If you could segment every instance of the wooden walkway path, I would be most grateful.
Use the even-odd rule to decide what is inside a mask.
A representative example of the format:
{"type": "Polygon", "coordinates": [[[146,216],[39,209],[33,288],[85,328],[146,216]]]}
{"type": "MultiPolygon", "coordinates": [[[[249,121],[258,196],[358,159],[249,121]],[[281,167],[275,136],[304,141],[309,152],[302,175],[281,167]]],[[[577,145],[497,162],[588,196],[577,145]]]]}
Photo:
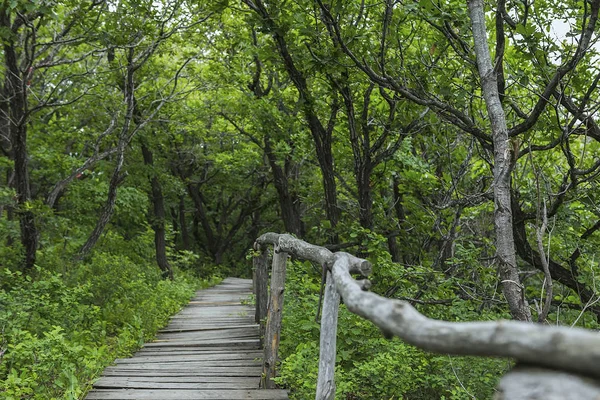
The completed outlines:
{"type": "Polygon", "coordinates": [[[173,317],[169,325],[161,331],[155,341],[148,343],[131,358],[117,360],[116,365],[106,368],[103,375],[94,385],[94,389],[87,395],[86,400],[223,400],[282,400],[289,399],[285,390],[259,390],[262,352],[260,346],[258,325],[254,323],[254,310],[252,306],[241,304],[241,300],[247,299],[252,291],[252,280],[228,278],[215,287],[199,291],[187,307],[173,317]]]}

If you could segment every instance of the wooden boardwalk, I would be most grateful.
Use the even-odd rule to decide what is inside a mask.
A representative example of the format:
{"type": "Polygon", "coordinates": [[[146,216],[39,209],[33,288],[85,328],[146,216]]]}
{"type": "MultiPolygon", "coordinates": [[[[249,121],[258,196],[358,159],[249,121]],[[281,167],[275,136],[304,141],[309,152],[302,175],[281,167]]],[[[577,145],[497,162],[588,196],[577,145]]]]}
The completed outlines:
{"type": "Polygon", "coordinates": [[[169,325],[161,331],[155,341],[148,343],[131,358],[117,360],[115,366],[107,367],[102,376],[96,383],[85,399],[90,400],[198,400],[218,399],[237,400],[281,400],[289,399],[285,390],[258,390],[261,372],[261,356],[258,325],[254,323],[254,307],[240,303],[252,293],[252,280],[228,278],[215,287],[199,291],[187,307],[173,317],[169,325]]]}

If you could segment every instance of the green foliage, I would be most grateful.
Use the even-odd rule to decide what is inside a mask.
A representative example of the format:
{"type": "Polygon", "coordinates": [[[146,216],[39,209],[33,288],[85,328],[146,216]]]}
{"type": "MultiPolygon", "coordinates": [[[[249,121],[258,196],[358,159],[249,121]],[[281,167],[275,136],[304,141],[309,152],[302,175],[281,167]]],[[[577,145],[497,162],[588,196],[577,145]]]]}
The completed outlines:
{"type": "MultiPolygon", "coordinates": [[[[321,10],[318,2],[263,0],[276,28],[247,6],[251,2],[139,0],[82,1],[5,0],[0,7],[6,18],[0,30],[3,45],[13,47],[27,87],[25,101],[30,200],[19,204],[11,133],[0,138],[0,355],[0,398],[80,398],[92,377],[117,355],[126,354],[148,338],[187,298],[200,277],[250,274],[249,264],[240,262],[259,233],[284,230],[282,203],[292,204],[309,242],[323,245],[336,236],[347,251],[369,259],[374,266],[372,291],[388,297],[414,299],[428,316],[450,320],[483,320],[509,317],[497,277],[494,242],[493,161],[488,118],[476,66],[470,22],[464,2],[428,0],[391,2],[338,0],[321,10]],[[76,261],[104,206],[116,162],[115,145],[122,134],[134,134],[128,142],[114,213],[89,258],[76,261]],[[36,269],[23,275],[20,213],[33,212],[39,235],[36,269]],[[155,264],[154,223],[164,223],[168,258],[177,273],[175,282],[163,281],[155,264]],[[337,224],[326,215],[321,161],[332,164],[340,219],[337,224]],[[134,60],[135,110],[128,116],[124,99],[125,66],[134,60]],[[360,226],[359,181],[370,191],[373,221],[360,226]],[[277,31],[295,68],[285,65],[272,31],[277,31]],[[52,205],[47,196],[62,180],[71,178],[52,205]],[[316,145],[330,146],[332,160],[317,159],[316,145]],[[164,216],[154,216],[154,198],[162,197],[164,216]],[[152,151],[153,163],[144,161],[142,143],[152,151]],[[155,177],[163,188],[159,197],[150,186],[155,177]],[[336,29],[325,22],[329,11],[336,29]]],[[[556,282],[548,322],[598,328],[597,317],[579,293],[596,292],[599,203],[599,134],[590,122],[597,110],[597,38],[593,38],[578,66],[561,78],[554,98],[538,100],[559,66],[566,69],[589,15],[579,2],[538,1],[533,8],[525,2],[510,2],[503,25],[505,42],[497,72],[504,74],[502,103],[510,129],[524,122],[537,104],[547,107],[527,131],[510,138],[520,155],[512,175],[512,199],[523,210],[527,240],[534,250],[540,210],[545,202],[552,211],[543,243],[550,258],[574,278],[569,286],[556,282]],[[569,31],[558,41],[554,32],[557,21],[569,31]]],[[[385,341],[374,328],[341,308],[337,376],[339,398],[486,398],[506,365],[499,361],[434,356],[397,341],[385,341]]],[[[291,267],[282,344],[284,359],[280,380],[298,400],[313,397],[319,326],[315,322],[319,269],[306,263],[291,267]]],[[[543,275],[524,260],[519,261],[528,300],[542,302],[543,275]]],[[[491,3],[486,10],[490,47],[499,39],[491,3]]],[[[0,87],[0,117],[10,111],[12,96],[0,87]]],[[[6,54],[1,53],[0,72],[6,72],[6,54]]]]}
{"type": "MultiPolygon", "coordinates": [[[[498,379],[510,366],[506,361],[486,358],[454,357],[430,354],[398,340],[386,340],[373,324],[347,311],[346,307],[340,306],[337,340],[336,380],[337,390],[336,399],[362,399],[369,400],[392,399],[452,399],[491,398],[498,379]]],[[[314,321],[316,310],[319,284],[317,275],[309,262],[288,264],[282,338],[280,348],[282,363],[277,383],[290,389],[290,398],[299,400],[314,397],[318,364],[319,325],[314,321]]],[[[456,302],[451,306],[428,306],[423,312],[436,318],[468,320],[480,319],[481,315],[473,312],[470,302],[456,302]]],[[[501,315],[486,313],[485,318],[497,318],[501,315]]],[[[409,292],[412,285],[402,287],[409,292]]]]}
{"type": "Polygon", "coordinates": [[[74,399],[81,398],[92,382],[114,358],[128,355],[145,341],[152,338],[160,327],[165,325],[169,317],[184,305],[199,286],[207,286],[215,281],[200,281],[188,273],[176,270],[176,281],[161,280],[158,269],[144,264],[135,264],[125,257],[96,252],[93,259],[67,274],[38,269],[35,278],[5,269],[1,271],[0,312],[0,397],[7,399],[46,399],[53,398],[74,399]]]}

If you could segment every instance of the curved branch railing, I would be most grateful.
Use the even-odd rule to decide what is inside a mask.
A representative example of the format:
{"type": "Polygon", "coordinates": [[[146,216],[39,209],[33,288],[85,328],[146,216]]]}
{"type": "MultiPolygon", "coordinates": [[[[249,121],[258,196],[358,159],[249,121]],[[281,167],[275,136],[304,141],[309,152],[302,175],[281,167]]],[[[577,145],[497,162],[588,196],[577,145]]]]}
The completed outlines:
{"type": "Polygon", "coordinates": [[[352,273],[369,276],[372,269],[369,262],[344,252],[333,253],[325,248],[313,245],[286,234],[265,233],[256,240],[254,249],[260,252],[254,259],[255,275],[256,321],[261,323],[265,354],[261,387],[272,388],[278,349],[284,296],[285,268],[288,255],[318,263],[326,269],[327,277],[323,301],[321,324],[319,368],[316,400],[334,399],[335,393],[334,371],[335,367],[337,319],[340,296],[350,311],[374,323],[387,337],[395,336],[422,349],[438,353],[460,355],[508,357],[517,361],[517,367],[504,376],[499,384],[496,400],[539,399],[600,399],[600,333],[585,329],[543,325],[516,321],[452,322],[433,320],[422,315],[406,301],[388,299],[367,291],[370,285],[368,280],[354,280],[352,273]],[[267,304],[268,258],[267,245],[274,245],[270,298],[267,304]]]}

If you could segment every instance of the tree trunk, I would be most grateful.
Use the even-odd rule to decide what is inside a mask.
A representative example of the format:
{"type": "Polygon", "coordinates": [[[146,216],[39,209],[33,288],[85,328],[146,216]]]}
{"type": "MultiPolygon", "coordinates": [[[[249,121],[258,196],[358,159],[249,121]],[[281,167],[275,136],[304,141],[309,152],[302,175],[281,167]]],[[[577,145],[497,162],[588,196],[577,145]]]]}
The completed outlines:
{"type": "Polygon", "coordinates": [[[531,321],[531,314],[518,273],[516,253],[513,232],[513,226],[511,202],[511,185],[512,157],[517,157],[512,152],[509,146],[509,139],[505,116],[499,96],[496,73],[493,68],[487,41],[483,0],[469,0],[468,4],[472,25],[474,45],[483,94],[491,124],[494,148],[494,182],[493,186],[495,206],[496,260],[500,275],[504,295],[507,300],[512,317],[518,320],[531,321]]]}
{"type": "MultiPolygon", "coordinates": [[[[353,155],[353,167],[358,193],[359,215],[359,222],[362,228],[373,230],[372,202],[372,193],[370,183],[372,170],[374,166],[371,157],[371,153],[370,132],[366,121],[361,120],[357,121],[353,97],[350,89],[347,83],[342,84],[338,84],[339,90],[344,100],[348,125],[349,137],[353,155]]],[[[368,104],[373,85],[367,91],[365,95],[365,109],[362,114],[361,119],[368,119],[368,104]]]]}
{"type": "Polygon", "coordinates": [[[402,254],[397,243],[396,237],[397,236],[393,235],[387,237],[388,250],[391,256],[392,261],[396,263],[401,263],[402,261],[402,254]]]}
{"type": "MultiPolygon", "coordinates": [[[[5,39],[4,46],[4,52],[6,83],[6,94],[8,101],[9,117],[8,130],[13,152],[15,187],[17,196],[18,212],[21,240],[25,253],[23,267],[25,271],[32,269],[35,263],[38,243],[38,233],[33,212],[29,203],[32,199],[29,179],[27,139],[27,91],[18,66],[18,61],[13,39],[5,39]]],[[[2,8],[0,18],[0,27],[10,30],[11,26],[10,14],[2,8]]]]}
{"type": "MultiPolygon", "coordinates": [[[[404,236],[403,226],[406,221],[406,215],[403,203],[403,195],[400,190],[400,178],[396,175],[392,177],[393,208],[396,215],[397,223],[399,230],[400,243],[404,236]]],[[[392,260],[396,262],[402,262],[406,264],[410,263],[409,255],[401,252],[403,251],[397,246],[398,240],[395,236],[388,239],[388,246],[392,255],[392,260]]]]}
{"type": "Polygon", "coordinates": [[[221,237],[213,230],[207,214],[203,197],[197,184],[188,184],[188,191],[194,203],[195,209],[194,217],[195,227],[195,236],[197,243],[201,244],[202,241],[198,231],[198,224],[201,225],[206,239],[206,249],[213,259],[214,262],[218,265],[222,260],[222,252],[220,249],[220,245],[221,237]]]}
{"type": "Polygon", "coordinates": [[[372,209],[373,199],[371,187],[371,180],[372,168],[370,159],[365,159],[363,163],[357,167],[357,173],[358,194],[359,210],[359,220],[361,227],[372,230],[374,225],[373,214],[372,209]]]}
{"type": "Polygon", "coordinates": [[[150,216],[150,224],[155,233],[154,237],[156,257],[156,261],[164,276],[173,281],[173,271],[167,259],[166,252],[166,243],[164,198],[159,180],[156,173],[153,170],[153,153],[143,141],[141,146],[144,164],[150,167],[151,173],[150,179],[151,189],[149,197],[152,207],[152,213],[150,216]]]}
{"type": "Polygon", "coordinates": [[[130,126],[134,116],[135,106],[135,99],[134,92],[135,88],[134,81],[134,75],[135,69],[132,64],[133,54],[133,48],[129,49],[128,62],[125,79],[123,84],[124,100],[126,110],[125,119],[122,127],[119,133],[116,151],[116,163],[109,185],[107,199],[94,229],[86,242],[79,251],[78,260],[84,259],[98,241],[108,223],[113,215],[117,196],[118,187],[126,175],[121,173],[123,166],[126,147],[131,138],[129,134],[130,126]]]}
{"type": "Polygon", "coordinates": [[[284,170],[277,164],[277,160],[272,148],[269,137],[265,135],[264,142],[264,150],[273,174],[273,182],[277,192],[284,225],[286,231],[300,238],[304,237],[304,226],[300,216],[299,203],[300,205],[300,199],[292,193],[289,188],[288,179],[284,170]]]}
{"type": "Polygon", "coordinates": [[[106,226],[110,220],[114,212],[118,189],[118,187],[125,177],[127,175],[122,175],[121,173],[124,162],[125,143],[123,139],[120,139],[118,146],[117,158],[116,165],[113,171],[109,185],[107,199],[103,207],[99,218],[94,229],[81,249],[80,248],[78,259],[80,260],[84,259],[95,245],[101,236],[106,226]]]}
{"type": "Polygon", "coordinates": [[[185,196],[181,194],[179,201],[179,222],[183,248],[185,250],[191,250],[191,242],[189,233],[187,229],[187,226],[185,212],[185,196]]]}

